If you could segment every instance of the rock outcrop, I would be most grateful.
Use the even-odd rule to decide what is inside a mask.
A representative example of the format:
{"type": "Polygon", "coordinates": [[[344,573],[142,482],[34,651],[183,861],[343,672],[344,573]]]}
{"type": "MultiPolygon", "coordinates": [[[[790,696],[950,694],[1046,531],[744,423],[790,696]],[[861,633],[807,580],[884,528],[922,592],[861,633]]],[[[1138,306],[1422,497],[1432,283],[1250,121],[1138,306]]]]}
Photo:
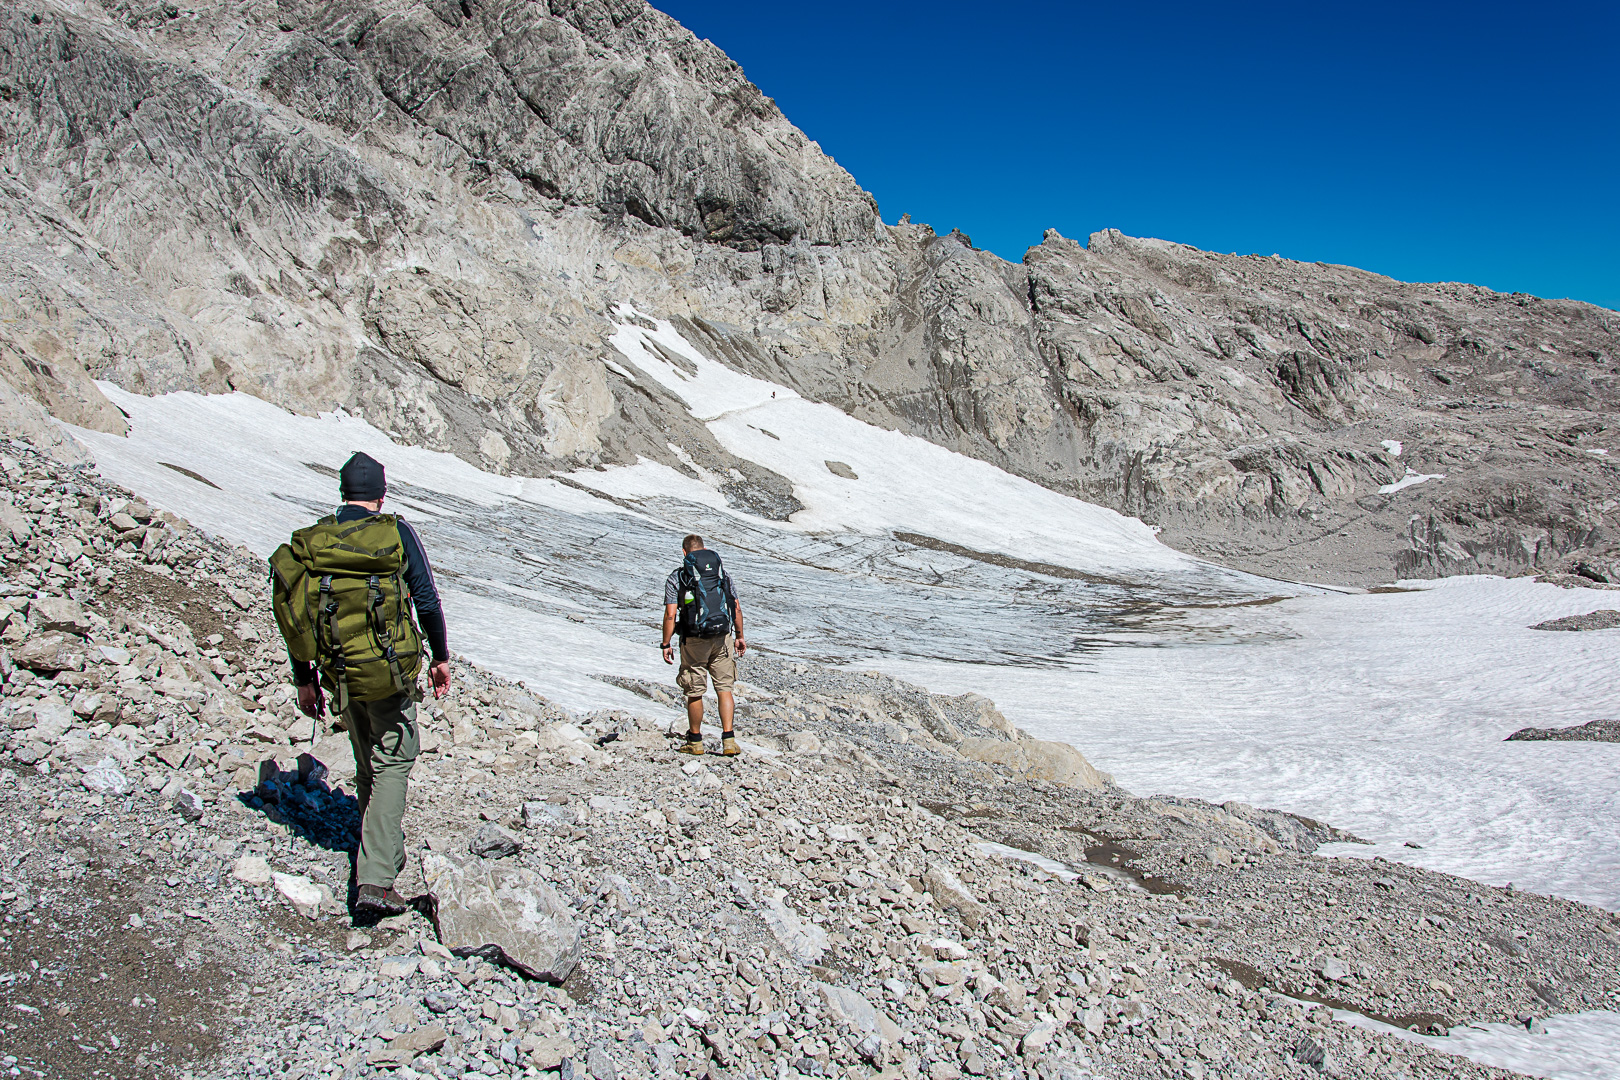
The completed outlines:
{"type": "Polygon", "coordinates": [[[30,400],[66,422],[116,432],[125,423],[94,380],[144,393],[240,390],[302,412],[343,407],[407,442],[454,452],[490,470],[531,473],[647,458],[720,477],[733,505],[780,519],[799,507],[783,478],[731,455],[667,391],[628,379],[608,343],[619,302],[671,319],[691,342],[725,363],[1160,526],[1168,543],[1248,569],[1289,577],[1358,582],[1475,571],[1517,572],[1613,554],[1616,317],[1605,309],[1451,284],[1409,285],[1348,268],[1209,252],[1104,231],[1082,245],[1051,233],[1016,266],[924,225],[883,226],[873,201],[720,52],[640,0],[193,4],[186,10],[111,0],[101,7],[21,0],[0,16],[0,370],[0,421],[37,442],[43,422],[30,400]]]}

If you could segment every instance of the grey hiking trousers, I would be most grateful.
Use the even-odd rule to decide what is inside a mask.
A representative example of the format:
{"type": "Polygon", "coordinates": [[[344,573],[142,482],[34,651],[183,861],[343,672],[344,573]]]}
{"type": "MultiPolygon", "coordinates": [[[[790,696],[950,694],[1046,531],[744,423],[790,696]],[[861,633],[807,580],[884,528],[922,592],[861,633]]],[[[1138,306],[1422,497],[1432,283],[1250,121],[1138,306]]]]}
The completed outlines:
{"type": "Polygon", "coordinates": [[[356,763],[356,792],[362,817],[360,841],[356,864],[356,884],[390,888],[406,863],[402,821],[407,801],[408,779],[419,750],[419,735],[416,722],[416,703],[412,694],[407,693],[376,701],[350,702],[345,714],[356,763]]]}

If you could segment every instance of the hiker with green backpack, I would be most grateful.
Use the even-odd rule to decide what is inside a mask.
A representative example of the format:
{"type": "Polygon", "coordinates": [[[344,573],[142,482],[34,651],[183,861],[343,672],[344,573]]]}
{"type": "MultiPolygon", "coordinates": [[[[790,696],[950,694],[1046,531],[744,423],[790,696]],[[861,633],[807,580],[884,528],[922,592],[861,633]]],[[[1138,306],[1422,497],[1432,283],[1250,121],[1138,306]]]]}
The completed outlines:
{"type": "Polygon", "coordinates": [[[355,907],[386,915],[403,913],[409,905],[392,887],[405,862],[403,819],[411,770],[420,748],[416,718],[424,634],[433,659],[427,674],[435,697],[443,697],[451,683],[445,623],[430,565],[415,530],[406,521],[380,511],[387,490],[383,465],[359,451],[339,471],[342,506],[313,526],[299,530],[270,559],[274,613],[288,648],[301,711],[318,722],[326,707],[323,689],[347,727],[356,763],[356,792],[363,820],[354,876],[358,887],[355,907]]]}

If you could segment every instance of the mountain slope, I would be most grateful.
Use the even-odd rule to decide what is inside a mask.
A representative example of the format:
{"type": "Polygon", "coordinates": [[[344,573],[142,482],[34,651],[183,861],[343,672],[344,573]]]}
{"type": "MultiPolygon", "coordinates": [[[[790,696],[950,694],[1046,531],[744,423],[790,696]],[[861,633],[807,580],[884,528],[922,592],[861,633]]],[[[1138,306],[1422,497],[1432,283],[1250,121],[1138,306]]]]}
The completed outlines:
{"type": "Polygon", "coordinates": [[[1617,329],[1607,310],[1449,285],[1407,285],[1346,268],[1227,256],[1104,232],[1084,248],[1052,233],[1017,266],[921,225],[882,226],[870,195],[788,122],[721,52],[642,2],[198,3],[187,7],[23,1],[0,17],[0,375],[68,422],[115,432],[124,422],[90,378],[146,393],[240,389],[295,410],[347,408],[408,442],[452,451],[487,468],[534,474],[648,458],[718,476],[732,505],[778,518],[798,509],[790,483],[726,451],[673,393],[629,379],[608,342],[619,302],[675,319],[687,338],[725,363],[1157,525],[1177,547],[1272,574],[1338,581],[1537,567],[1612,554],[1605,527],[1617,489],[1609,449],[1617,329]],[[1411,470],[1433,479],[1384,495],[1411,470]]]}

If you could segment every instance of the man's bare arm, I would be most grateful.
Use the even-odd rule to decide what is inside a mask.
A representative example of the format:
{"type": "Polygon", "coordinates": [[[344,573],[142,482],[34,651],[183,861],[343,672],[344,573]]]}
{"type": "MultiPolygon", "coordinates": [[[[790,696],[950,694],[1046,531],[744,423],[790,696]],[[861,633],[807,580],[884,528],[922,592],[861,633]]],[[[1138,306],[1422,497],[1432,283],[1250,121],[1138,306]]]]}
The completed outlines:
{"type": "Polygon", "coordinates": [[[747,648],[744,635],[743,616],[740,603],[734,601],[732,609],[734,619],[736,648],[739,655],[745,654],[747,648]]]}
{"type": "Polygon", "coordinates": [[[673,604],[666,604],[664,614],[662,627],[661,646],[666,663],[673,663],[673,657],[672,638],[675,626],[677,606],[673,604]]]}

